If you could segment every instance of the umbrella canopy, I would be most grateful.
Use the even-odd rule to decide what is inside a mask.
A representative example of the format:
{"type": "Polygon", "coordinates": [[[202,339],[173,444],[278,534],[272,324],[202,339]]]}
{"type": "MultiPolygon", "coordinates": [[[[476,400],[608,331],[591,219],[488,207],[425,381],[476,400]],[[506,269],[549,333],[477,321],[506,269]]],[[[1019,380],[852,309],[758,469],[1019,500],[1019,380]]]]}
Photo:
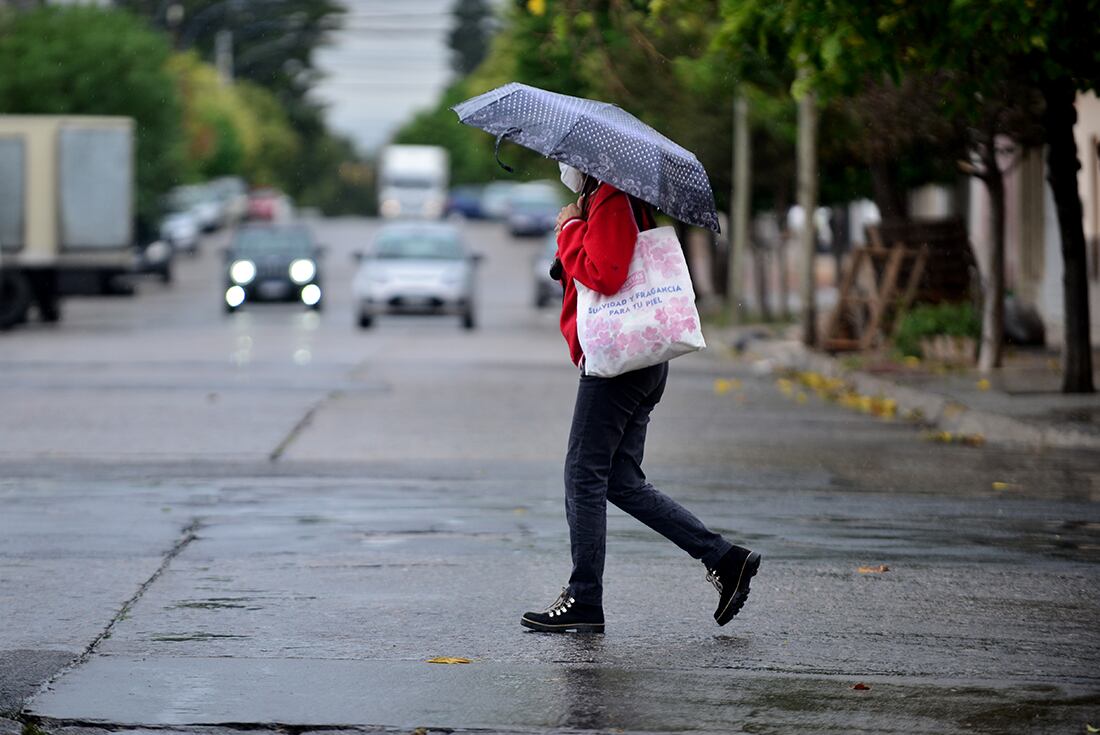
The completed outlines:
{"type": "Polygon", "coordinates": [[[479,128],[497,136],[498,142],[508,139],[575,168],[651,204],[673,217],[687,223],[719,231],[713,193],[705,169],[693,154],[615,105],[551,92],[519,83],[511,83],[465,101],[453,107],[461,122],[479,128]]]}

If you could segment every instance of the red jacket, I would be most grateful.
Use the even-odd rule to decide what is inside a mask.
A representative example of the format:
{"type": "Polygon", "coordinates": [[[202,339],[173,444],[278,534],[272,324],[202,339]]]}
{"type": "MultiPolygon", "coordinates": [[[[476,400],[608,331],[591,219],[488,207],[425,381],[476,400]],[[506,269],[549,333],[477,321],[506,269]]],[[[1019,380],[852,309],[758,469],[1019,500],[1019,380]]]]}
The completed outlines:
{"type": "Polygon", "coordinates": [[[588,208],[588,220],[574,218],[567,221],[558,237],[558,257],[562,263],[564,294],[560,323],[562,333],[568,345],[573,363],[579,366],[583,353],[578,339],[576,326],[577,294],[574,279],[603,295],[611,295],[619,291],[626,279],[639,229],[628,196],[609,184],[603,183],[591,196],[588,208]]]}

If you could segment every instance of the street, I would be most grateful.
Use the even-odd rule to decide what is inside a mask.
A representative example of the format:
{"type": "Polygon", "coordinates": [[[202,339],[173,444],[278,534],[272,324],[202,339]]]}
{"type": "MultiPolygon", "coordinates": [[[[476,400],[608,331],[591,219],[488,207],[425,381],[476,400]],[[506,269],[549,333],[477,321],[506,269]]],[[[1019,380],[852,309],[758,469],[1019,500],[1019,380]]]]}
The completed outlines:
{"type": "Polygon", "coordinates": [[[414,730],[818,733],[1082,732],[1100,725],[1100,458],[1086,452],[1028,452],[927,442],[914,425],[867,416],[815,400],[793,401],[713,336],[710,350],[674,361],[667,391],[650,427],[645,467],[650,480],[727,537],[762,552],[763,563],[744,611],[722,629],[710,618],[717,596],[701,565],[622,512],[609,510],[605,636],[541,635],[520,628],[519,615],[550,604],[570,574],[561,471],[577,378],[558,330],[556,309],[535,309],[530,262],[542,239],[512,240],[498,223],[463,223],[470,248],[483,254],[477,330],[463,330],[457,317],[382,317],[370,331],[356,328],[351,296],[354,258],[379,223],[350,218],[310,221],[323,245],[324,311],[314,314],[295,304],[251,304],[231,316],[223,310],[225,232],[207,238],[198,258],[178,257],[173,285],[142,281],[136,298],[69,299],[59,325],[30,324],[0,337],[0,715],[36,719],[50,733],[155,728],[414,730]],[[427,663],[436,656],[469,659],[456,665],[427,663]]]}

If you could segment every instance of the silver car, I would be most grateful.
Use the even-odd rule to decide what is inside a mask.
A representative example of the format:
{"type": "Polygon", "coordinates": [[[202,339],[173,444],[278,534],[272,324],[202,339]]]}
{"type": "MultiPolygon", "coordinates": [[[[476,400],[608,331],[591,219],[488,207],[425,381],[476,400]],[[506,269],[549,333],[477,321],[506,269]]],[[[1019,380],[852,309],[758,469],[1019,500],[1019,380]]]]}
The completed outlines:
{"type": "Polygon", "coordinates": [[[436,314],[460,316],[464,327],[469,330],[475,328],[475,283],[476,267],[481,257],[468,251],[456,227],[446,224],[408,222],[386,225],[377,233],[368,251],[355,254],[360,264],[353,281],[353,290],[358,312],[358,323],[361,328],[371,328],[376,317],[383,314],[436,314]]]}

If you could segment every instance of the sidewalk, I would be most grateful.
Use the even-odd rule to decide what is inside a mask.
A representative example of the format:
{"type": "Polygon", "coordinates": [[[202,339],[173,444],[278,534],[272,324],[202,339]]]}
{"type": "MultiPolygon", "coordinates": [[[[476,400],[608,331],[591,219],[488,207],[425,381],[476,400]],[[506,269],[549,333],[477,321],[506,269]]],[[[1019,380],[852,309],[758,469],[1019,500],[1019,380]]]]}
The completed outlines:
{"type": "MultiPolygon", "coordinates": [[[[834,356],[802,346],[795,333],[773,334],[766,328],[748,326],[718,331],[711,343],[729,349],[737,360],[749,363],[757,372],[799,378],[810,385],[823,378],[843,381],[844,389],[855,395],[890,401],[889,412],[932,428],[945,440],[1011,445],[1031,448],[1100,449],[1100,393],[1089,395],[1068,395],[1060,393],[1061,375],[1057,352],[1036,350],[1007,351],[1004,367],[986,379],[974,369],[949,369],[921,362],[902,363],[881,355],[845,354],[834,356]]],[[[1094,365],[1100,365],[1100,354],[1094,357],[1094,365]]],[[[1095,381],[1100,387],[1100,372],[1095,381]]]]}

